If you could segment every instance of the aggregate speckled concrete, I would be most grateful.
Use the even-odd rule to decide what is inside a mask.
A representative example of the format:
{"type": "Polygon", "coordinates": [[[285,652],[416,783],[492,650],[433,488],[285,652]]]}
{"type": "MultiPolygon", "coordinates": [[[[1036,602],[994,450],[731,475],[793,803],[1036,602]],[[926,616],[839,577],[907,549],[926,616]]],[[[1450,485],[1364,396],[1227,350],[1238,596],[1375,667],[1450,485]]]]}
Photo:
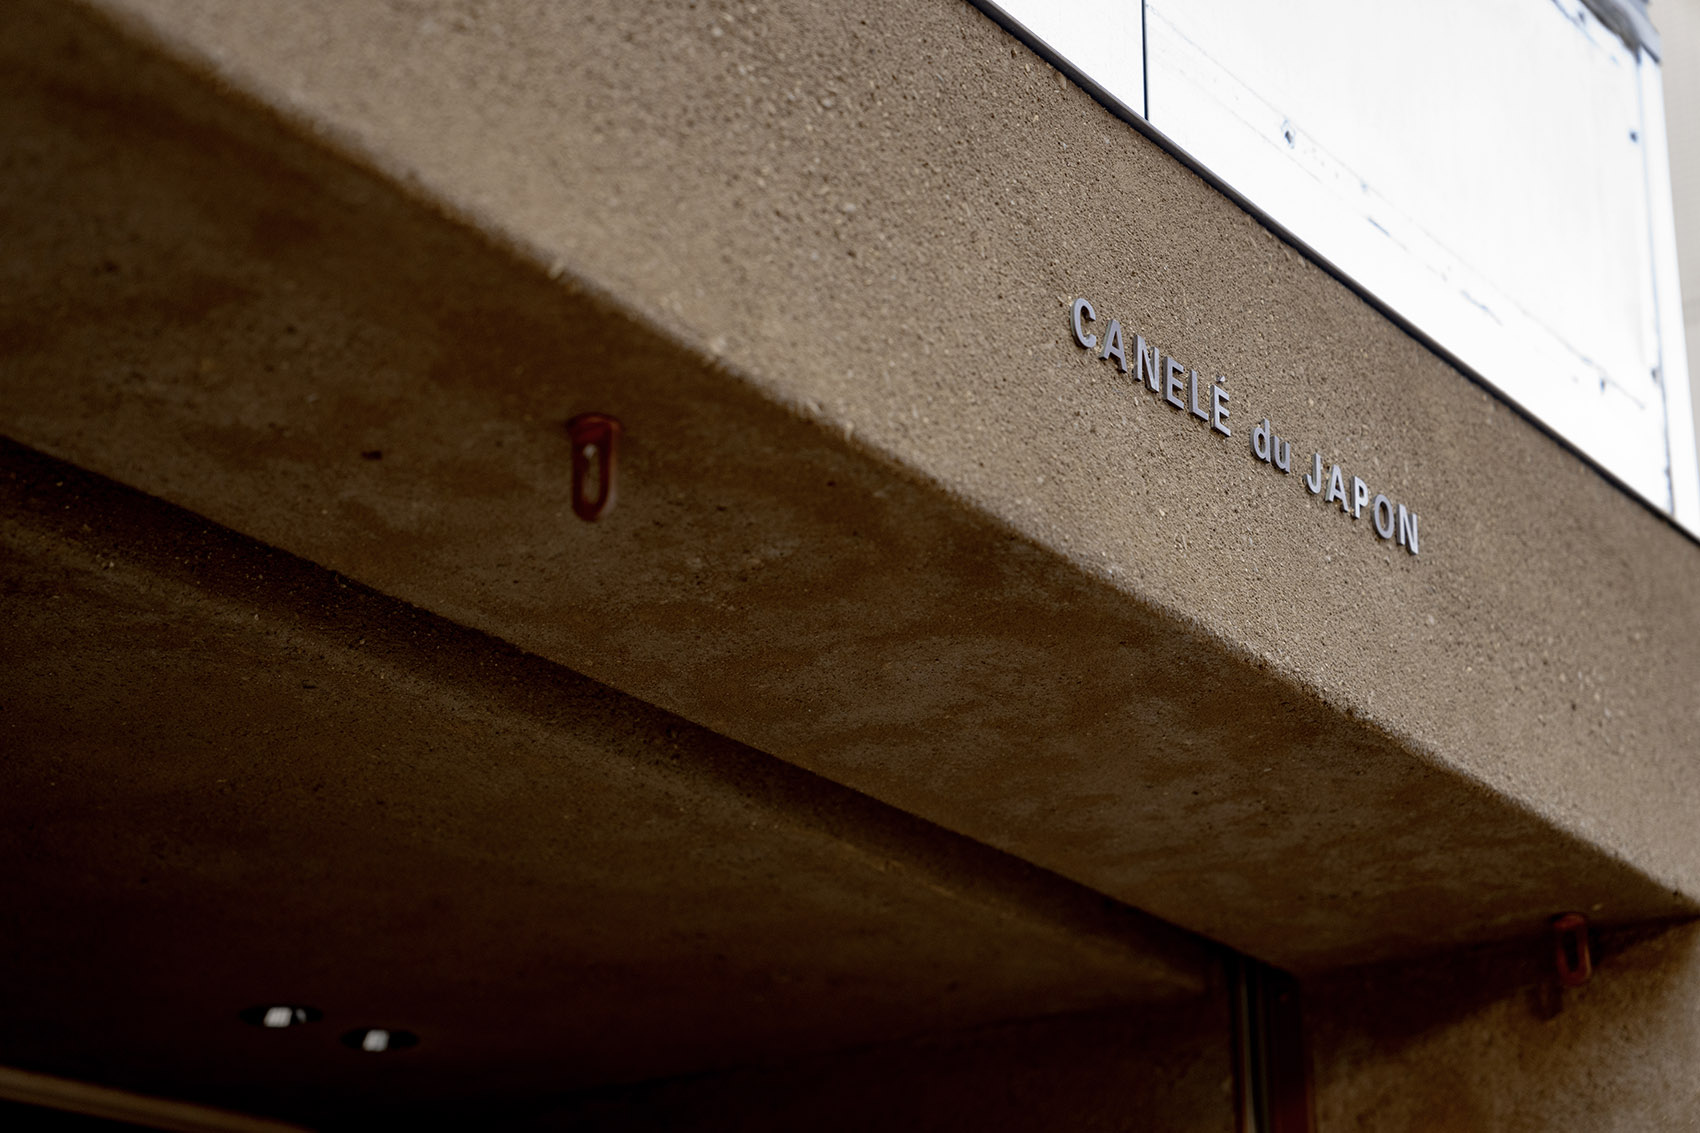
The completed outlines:
{"type": "Polygon", "coordinates": [[[1212,981],[1215,948],[1091,892],[764,756],[540,660],[52,462],[0,445],[0,620],[8,629],[0,698],[0,1064],[345,1127],[365,1113],[488,1122],[566,1090],[729,1068],[1022,1018],[1112,1008],[1132,1022],[1156,1004],[1201,1001],[1212,981]],[[345,1049],[338,1036],[365,1025],[413,1030],[421,1044],[384,1062],[345,1049]],[[315,1006],[324,1020],[273,1032],[239,1021],[240,1009],[277,1002],[315,1006]]]}
{"type": "MultiPolygon", "coordinates": [[[[1608,926],[1690,915],[1700,897],[1700,548],[1389,322],[957,0],[843,6],[328,0],[261,6],[227,0],[19,0],[0,19],[0,432],[425,611],[638,699],[652,739],[667,711],[819,776],[798,798],[847,786],[886,804],[833,835],[808,826],[762,853],[804,873],[794,896],[831,906],[745,973],[759,984],[797,956],[815,964],[798,1017],[753,1013],[727,1042],[709,1026],[657,1030],[668,1005],[653,1002],[581,1077],[544,1075],[552,1088],[736,1063],[782,1047],[891,1039],[924,1015],[940,1026],[1089,1008],[1189,970],[1184,935],[1141,923],[1130,949],[1063,880],[1014,881],[1026,862],[1264,959],[1317,975],[1318,1094],[1323,1127],[1502,1128],[1512,1115],[1603,1114],[1623,1128],[1680,1123],[1693,999],[1687,929],[1619,953],[1628,971],[1524,1018],[1501,980],[1465,1004],[1408,958],[1476,945],[1526,949],[1552,913],[1577,908],[1608,926]],[[1080,296],[1200,372],[1226,376],[1233,436],[1221,437],[1073,344],[1067,309],[1080,296]],[[566,419],[592,409],[623,420],[620,506],[593,526],[571,517],[566,419]],[[1413,557],[1299,486],[1313,451],[1421,515],[1422,554],[1413,557]],[[925,821],[899,858],[1001,851],[891,889],[841,852],[902,812],[925,821]],[[947,1009],[952,957],[992,940],[973,1006],[947,1009]],[[1252,459],[1249,427],[1266,416],[1295,449],[1291,476],[1252,459]],[[880,924],[860,967],[820,941],[880,924]],[[988,889],[963,909],[925,896],[942,876],[988,889]],[[1559,1089],[1583,1065],[1603,1082],[1559,1089]]],[[[42,643],[6,662],[42,730],[91,728],[110,762],[158,735],[122,725],[185,687],[239,715],[239,673],[289,668],[240,634],[180,655],[176,672],[94,685],[51,660],[114,647],[97,627],[69,638],[26,586],[16,621],[42,643]],[[89,713],[126,696],[128,718],[89,713]]],[[[386,845],[367,803],[412,800],[397,840],[444,850],[443,893],[480,884],[449,866],[502,829],[501,793],[572,791],[536,751],[487,785],[428,751],[327,803],[362,854],[386,845]],[[443,814],[465,789],[476,815],[443,814]]],[[[174,801],[92,784],[63,805],[35,777],[12,805],[80,808],[81,854],[102,848],[100,815],[135,810],[134,859],[166,855],[174,801]]],[[[707,856],[672,883],[749,884],[764,866],[719,857],[719,829],[744,815],[724,761],[682,787],[707,856]]],[[[217,893],[270,834],[265,803],[200,801],[229,858],[198,842],[173,864],[217,893]]],[[[148,599],[162,626],[198,603],[116,567],[103,583],[70,533],[21,561],[63,560],[92,609],[148,599]]],[[[707,892],[701,904],[600,940],[611,954],[690,922],[741,941],[753,930],[707,892]]],[[[302,707],[295,690],[252,706],[277,729],[212,728],[248,772],[302,707]]],[[[353,660],[338,692],[366,705],[335,726],[378,744],[398,713],[353,660]]],[[[583,862],[533,845],[488,854],[533,865],[536,886],[583,862]]],[[[399,895],[375,924],[426,924],[429,887],[399,895]]],[[[522,937],[527,973],[558,943],[594,952],[594,935],[522,937]]],[[[257,583],[288,636],[318,615],[257,583]]],[[[113,993],[153,989],[147,951],[132,973],[102,965],[113,993]]],[[[76,939],[89,909],[68,886],[64,933],[17,939],[76,939]]],[[[473,932],[439,958],[453,972],[485,946],[473,932]]],[[[598,898],[619,906],[637,874],[617,868],[598,898]]],[[[238,990],[236,966],[209,969],[208,993],[238,990]]],[[[705,965],[701,940],[650,958],[705,965]]],[[[461,729],[449,693],[420,708],[461,729]]],[[[660,1105],[720,1095],[656,1086],[660,1105]]],[[[17,769],[65,758],[32,741],[17,769]]],[[[526,878],[488,899],[510,912],[526,878]]]]}
{"type": "Polygon", "coordinates": [[[310,11],[140,0],[118,5],[171,45],[525,255],[486,243],[232,101],[69,16],[16,8],[8,96],[11,241],[4,427],[15,436],[544,654],[755,745],[1271,960],[1305,968],[1530,931],[1561,907],[1627,921],[1690,909],[1697,847],[1668,833],[1693,807],[1700,552],[1030,57],[972,9],[942,2],[894,11],[560,8],[518,2],[425,10],[373,1],[310,11]],[[1080,293],[1231,387],[1237,436],[1223,439],[1124,382],[1068,340],[1065,300],[1080,293]],[[1423,555],[1405,556],[1249,455],[1245,426],[1267,414],[1303,455],[1318,448],[1422,515],[1423,555]],[[623,505],[595,528],[566,519],[564,417],[592,407],[627,419],[623,505]]]}
{"type": "Polygon", "coordinates": [[[644,1084],[638,1087],[584,1092],[538,1112],[523,1128],[596,1133],[660,1129],[703,1132],[773,1133],[801,1129],[832,1133],[854,1133],[873,1128],[934,1133],[969,1133],[989,1129],[1023,1130],[1027,1133],[1134,1133],[1145,1130],[1186,1130],[1190,1133],[1227,1133],[1234,1128],[1225,1003],[1218,1001],[1131,1012],[1110,1011],[1020,1022],[933,1038],[880,1045],[745,1070],[644,1084]]]}
{"type": "MultiPolygon", "coordinates": [[[[1317,1099],[1316,1128],[1323,1133],[1510,1133],[1578,1129],[1609,1131],[1690,1130],[1700,1124],[1700,1084],[1692,1070],[1700,1056],[1700,958],[1694,925],[1667,931],[1609,935],[1596,942],[1596,975],[1584,988],[1562,989],[1553,981],[1549,950],[1523,943],[1464,950],[1443,957],[1329,973],[1305,989],[1317,1099]]],[[[1106,1012],[968,1032],[937,1041],[895,1043],[782,1065],[580,1094],[539,1115],[535,1128],[600,1130],[842,1129],[1213,1130],[1232,1128],[1221,1037],[1227,1026],[1218,1004],[1136,1014],[1106,1012]]]]}
{"type": "Polygon", "coordinates": [[[1692,1130],[1700,1126],[1700,972],[1700,929],[1691,924],[1659,933],[1629,933],[1596,942],[1596,976],[1582,988],[1561,989],[1553,981],[1549,954],[1536,949],[1486,949],[1420,961],[1333,973],[1310,988],[1308,1002],[1317,1079],[1317,1124],[1324,1133],[1353,1130],[1399,1133],[1429,1131],[1528,1133],[1566,1128],[1605,1131],[1692,1130]]]}

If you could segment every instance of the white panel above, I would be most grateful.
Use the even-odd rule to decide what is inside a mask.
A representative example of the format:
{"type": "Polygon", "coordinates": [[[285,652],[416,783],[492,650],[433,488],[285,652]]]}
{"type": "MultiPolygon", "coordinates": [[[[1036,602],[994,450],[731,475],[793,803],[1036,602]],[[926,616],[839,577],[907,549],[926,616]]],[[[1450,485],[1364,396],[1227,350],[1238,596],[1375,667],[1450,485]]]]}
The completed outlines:
{"type": "Polygon", "coordinates": [[[997,10],[1001,22],[1018,27],[1029,41],[1037,40],[1065,59],[1135,113],[1145,114],[1144,78],[1143,11],[1140,0],[1001,0],[983,6],[997,10]]]}
{"type": "Polygon", "coordinates": [[[1647,90],[1658,91],[1658,63],[1611,33],[1579,0],[1429,0],[1421,5],[1328,0],[1273,4],[1260,0],[1001,0],[981,5],[1064,59],[1279,227],[1654,506],[1700,532],[1700,474],[1686,412],[1689,396],[1677,302],[1662,113],[1646,114],[1647,90]]]}

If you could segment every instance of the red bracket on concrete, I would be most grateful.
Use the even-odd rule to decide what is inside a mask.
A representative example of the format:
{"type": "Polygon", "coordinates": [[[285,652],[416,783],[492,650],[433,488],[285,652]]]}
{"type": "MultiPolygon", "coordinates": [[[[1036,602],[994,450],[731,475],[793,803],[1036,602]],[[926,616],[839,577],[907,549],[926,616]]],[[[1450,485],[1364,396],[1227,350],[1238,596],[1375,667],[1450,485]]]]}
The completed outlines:
{"type": "Polygon", "coordinates": [[[1564,987],[1579,987],[1588,982],[1592,973],[1592,968],[1587,917],[1578,913],[1567,913],[1554,918],[1552,924],[1554,936],[1556,965],[1560,984],[1564,987]]]}
{"type": "Polygon", "coordinates": [[[567,426],[572,443],[572,506],[575,514],[584,521],[593,522],[612,507],[615,499],[616,447],[621,431],[621,424],[616,418],[598,413],[587,413],[572,417],[567,426]],[[593,478],[595,483],[595,496],[587,493],[587,484],[593,478]]]}

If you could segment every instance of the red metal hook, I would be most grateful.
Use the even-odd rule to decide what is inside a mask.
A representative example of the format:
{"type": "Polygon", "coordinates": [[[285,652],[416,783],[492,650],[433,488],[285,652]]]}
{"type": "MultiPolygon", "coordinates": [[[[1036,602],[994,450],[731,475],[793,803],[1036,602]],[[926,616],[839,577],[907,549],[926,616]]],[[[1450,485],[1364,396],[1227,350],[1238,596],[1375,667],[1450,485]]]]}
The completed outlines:
{"type": "Polygon", "coordinates": [[[1592,969],[1587,917],[1579,913],[1567,913],[1554,918],[1551,924],[1554,935],[1556,967],[1561,986],[1569,988],[1580,987],[1591,979],[1592,969]]]}
{"type": "Polygon", "coordinates": [[[572,442],[572,506],[575,514],[584,521],[593,522],[612,507],[615,501],[616,448],[622,429],[620,422],[614,417],[599,413],[586,413],[574,417],[566,425],[572,442]],[[587,495],[586,487],[594,465],[595,497],[587,495]]]}

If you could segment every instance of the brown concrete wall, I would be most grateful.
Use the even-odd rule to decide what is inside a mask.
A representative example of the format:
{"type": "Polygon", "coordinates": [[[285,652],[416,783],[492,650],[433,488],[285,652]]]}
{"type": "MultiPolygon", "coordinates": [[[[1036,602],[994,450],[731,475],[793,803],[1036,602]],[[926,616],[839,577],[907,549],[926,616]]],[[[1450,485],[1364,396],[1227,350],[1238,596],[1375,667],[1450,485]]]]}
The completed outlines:
{"type": "Polygon", "coordinates": [[[850,1133],[871,1129],[941,1133],[998,1130],[1063,1133],[1160,1130],[1230,1133],[1234,1127],[1225,1003],[1219,998],[1158,1010],[1073,1015],[983,1028],[945,1037],[861,1048],[825,1058],[794,1060],[722,1074],[649,1083],[634,1088],[585,1093],[539,1113],[524,1128],[615,1132],[628,1130],[743,1131],[762,1133],[804,1129],[850,1133]]]}
{"type": "Polygon", "coordinates": [[[1693,1130],[1700,1125],[1700,1012],[1700,928],[1692,926],[1604,939],[1597,951],[1596,976],[1582,989],[1561,990],[1553,980],[1550,953],[1532,946],[1465,952],[1416,964],[1338,973],[1307,987],[1321,1133],[1368,1130],[1520,1133],[1561,1129],[1616,1131],[1693,1130]]]}
{"type": "Polygon", "coordinates": [[[566,1090],[721,1069],[1033,1016],[1115,1007],[1134,1020],[1149,1002],[1201,1000],[1213,978],[1215,949],[1132,910],[491,640],[125,490],[0,444],[0,624],[7,626],[0,713],[0,1064],[330,1125],[360,1123],[360,1113],[489,1121],[566,1090]],[[375,1060],[343,1048],[337,1037],[362,1025],[411,1029],[418,1048],[375,1060]],[[300,1002],[324,1011],[324,1021],[277,1033],[238,1021],[243,1007],[300,1002]]]}
{"type": "MultiPolygon", "coordinates": [[[[421,923],[437,891],[480,899],[498,858],[512,901],[598,859],[554,846],[543,814],[509,829],[508,804],[641,803],[700,855],[665,919],[624,904],[654,848],[614,825],[626,872],[575,891],[622,931],[521,934],[518,971],[644,953],[613,991],[645,996],[712,969],[701,937],[762,941],[705,1001],[652,1002],[643,1027],[569,1035],[595,1073],[543,1068],[528,1090],[758,1061],[748,1072],[574,1100],[587,1120],[747,1121],[754,1096],[784,1098],[775,1118],[869,1116],[883,1088],[915,1092],[917,1121],[984,1115],[1015,1066],[1098,1044],[1078,1079],[1049,1062],[1005,1113],[1114,1124],[1119,1068],[1149,1048],[1140,1026],[1056,1023],[775,1066],[773,1051],[1085,1006],[1176,975],[1090,915],[1094,897],[935,829],[919,886],[890,882],[888,842],[814,824],[829,779],[1264,957],[1311,971],[1535,935],[1550,913],[1574,907],[1609,925],[1690,912],[1700,891],[1694,748],[1700,701],[1700,561],[1696,547],[1416,344],[955,0],[848,7],[315,1],[280,7],[207,0],[105,0],[80,6],[18,2],[0,13],[0,431],[373,586],[391,619],[411,601],[437,634],[482,633],[525,687],[569,665],[694,721],[712,767],[761,765],[741,740],[823,777],[803,792],[747,799],[719,775],[653,765],[670,717],[639,704],[629,733],[607,712],[563,723],[482,683],[398,705],[348,623],[322,651],[347,671],[351,736],[397,720],[469,741],[502,701],[503,744],[471,769],[424,749],[316,803],[290,768],[346,766],[324,735],[281,770],[254,757],[303,714],[295,687],[255,703],[196,648],[209,640],[287,678],[314,629],[254,640],[238,614],[300,619],[265,570],[177,650],[194,584],[160,579],[182,533],[107,570],[80,529],[9,523],[20,633],[4,672],[35,729],[11,804],[98,835],[105,806],[173,823],[187,795],[136,803],[135,779],[91,786],[87,814],[53,810],[54,775],[78,754],[142,752],[168,770],[174,737],[128,726],[189,687],[245,747],[196,752],[200,779],[227,765],[254,776],[263,802],[191,791],[205,828],[164,844],[206,892],[231,883],[221,849],[279,801],[373,848],[441,849],[430,885],[365,861],[375,886],[399,884],[373,926],[421,923]],[[1071,344],[1066,301],[1080,294],[1209,375],[1228,375],[1234,436],[1220,439],[1071,344]],[[1268,415],[1303,460],[1318,449],[1422,514],[1423,555],[1408,557],[1247,454],[1247,426],[1268,415]],[[589,408],[626,420],[621,507],[594,527],[570,518],[564,419],[589,408]],[[776,937],[761,900],[772,867],[819,918],[776,937]],[[409,784],[429,811],[371,841],[377,801],[409,784]],[[155,677],[110,665],[121,642],[174,659],[155,677]],[[808,976],[754,1009],[737,994],[792,965],[808,976]],[[744,858],[733,835],[778,813],[772,843],[744,858]],[[41,604],[59,588],[88,604],[78,623],[41,604]],[[67,639],[85,650],[59,672],[42,668],[67,639]],[[980,981],[965,1007],[950,982],[957,965],[980,981]]],[[[1559,996],[1521,944],[1316,975],[1309,983],[1322,1128],[1685,1128],[1693,1122],[1692,930],[1614,942],[1589,988],[1559,996]]],[[[135,1021],[174,989],[124,938],[31,932],[15,970],[103,971],[135,1021]]],[[[58,860],[22,834],[10,854],[129,902],[153,845],[140,832],[113,856],[58,860]]],[[[1214,1054],[1126,1084],[1211,1128],[1214,1054]]],[[[564,975],[529,1003],[528,1041],[561,1046],[548,1007],[585,991],[564,975]]],[[[44,998],[28,1051],[92,1058],[44,998]]],[[[477,970],[492,940],[471,922],[424,974],[477,970]]],[[[529,1050],[495,1025],[461,1054],[500,1073],[529,1050]]],[[[246,970],[207,966],[204,992],[237,994],[246,970]]],[[[448,988],[429,1010],[467,1007],[482,989],[448,988]]],[[[385,993],[327,968],[349,995],[385,993]]],[[[234,1080],[253,1050],[219,1051],[234,1080]]]]}
{"type": "MultiPolygon", "coordinates": [[[[1686,1130],[1700,1127],[1700,1024],[1700,927],[1687,925],[1596,937],[1594,978],[1581,989],[1557,985],[1549,943],[1542,939],[1461,951],[1414,962],[1338,971],[1307,982],[1304,992],[1320,1133],[1526,1133],[1564,1129],[1615,1131],[1686,1130]]],[[[1077,1016],[960,1033],[943,1040],[884,1045],[812,1060],[582,1095],[550,1113],[540,1124],[593,1129],[1118,1129],[1231,1129],[1226,1016],[1219,999],[1165,1011],[1077,1016]]]]}
{"type": "Polygon", "coordinates": [[[428,11],[373,1],[283,9],[184,0],[117,0],[101,9],[299,122],[303,138],[59,7],[14,7],[8,29],[5,431],[464,623],[492,632],[747,742],[1267,959],[1309,969],[1532,931],[1563,907],[1615,923],[1684,911],[1700,888],[1700,849],[1676,832],[1693,810],[1700,553],[1026,54],[976,12],[953,1],[877,8],[574,7],[508,1],[428,11]],[[1206,373],[1229,375],[1235,435],[1225,440],[1138,390],[1068,341],[1066,300],[1082,293],[1206,373]],[[1314,447],[1422,514],[1423,555],[1405,556],[1249,455],[1246,426],[1267,414],[1304,459],[1314,447]],[[562,419],[594,407],[628,422],[621,509],[593,528],[569,518],[562,419]],[[406,187],[403,195],[322,148],[326,143],[406,187]]]}

